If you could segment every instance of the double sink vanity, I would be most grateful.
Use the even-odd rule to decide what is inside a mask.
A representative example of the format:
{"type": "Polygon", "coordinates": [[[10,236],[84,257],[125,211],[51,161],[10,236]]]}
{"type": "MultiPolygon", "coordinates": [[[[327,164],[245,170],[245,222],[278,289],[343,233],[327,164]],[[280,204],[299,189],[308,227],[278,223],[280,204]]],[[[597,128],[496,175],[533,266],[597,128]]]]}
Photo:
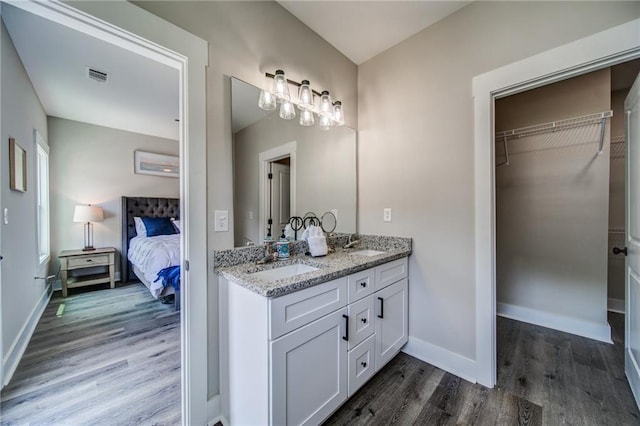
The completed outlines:
{"type": "Polygon", "coordinates": [[[273,425],[296,424],[318,424],[327,418],[399,352],[408,339],[408,257],[412,250],[410,238],[359,236],[360,242],[355,248],[343,249],[347,238],[343,236],[328,237],[329,246],[337,248],[327,256],[315,258],[305,255],[306,243],[298,241],[292,244],[292,258],[257,266],[256,261],[264,256],[263,245],[216,252],[214,256],[216,271],[220,275],[221,378],[222,404],[230,424],[268,424],[273,425]]]}

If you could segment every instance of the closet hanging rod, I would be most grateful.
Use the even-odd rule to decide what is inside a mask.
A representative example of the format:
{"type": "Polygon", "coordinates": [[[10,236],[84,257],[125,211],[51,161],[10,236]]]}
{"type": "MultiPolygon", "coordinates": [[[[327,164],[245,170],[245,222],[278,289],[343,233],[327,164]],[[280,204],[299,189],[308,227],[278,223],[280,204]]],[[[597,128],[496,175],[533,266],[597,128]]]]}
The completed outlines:
{"type": "Polygon", "coordinates": [[[506,139],[512,139],[551,132],[594,124],[603,123],[608,118],[613,117],[613,110],[576,117],[549,122],[500,132],[496,132],[495,137],[496,142],[506,139]]]}

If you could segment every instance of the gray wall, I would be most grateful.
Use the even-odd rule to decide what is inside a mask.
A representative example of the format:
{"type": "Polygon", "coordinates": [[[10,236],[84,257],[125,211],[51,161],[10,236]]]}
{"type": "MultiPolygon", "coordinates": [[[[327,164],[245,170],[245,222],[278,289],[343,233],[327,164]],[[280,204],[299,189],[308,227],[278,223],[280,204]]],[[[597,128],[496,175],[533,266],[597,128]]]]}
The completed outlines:
{"type": "MultiPolygon", "coordinates": [[[[267,81],[263,74],[279,68],[286,70],[288,78],[299,81],[306,78],[313,82],[314,87],[329,89],[334,97],[343,101],[346,125],[357,129],[357,66],[275,2],[257,1],[219,1],[203,2],[177,1],[173,2],[155,1],[142,1],[135,4],[207,41],[209,45],[209,66],[207,72],[207,139],[208,223],[213,223],[215,210],[229,210],[229,228],[233,229],[232,145],[230,75],[258,87],[266,87],[267,81]]],[[[209,341],[209,363],[211,371],[218,371],[218,359],[217,276],[211,272],[208,282],[210,314],[208,327],[209,341]]],[[[232,232],[213,232],[213,226],[209,226],[208,243],[209,251],[234,247],[232,232]]],[[[217,373],[211,373],[209,388],[210,397],[218,393],[217,373]]],[[[83,9],[92,6],[79,3],[73,3],[83,9]]],[[[208,271],[213,268],[211,257],[208,271]]]]}
{"type": "MultiPolygon", "coordinates": [[[[588,126],[516,139],[509,142],[509,165],[496,168],[496,237],[497,301],[517,307],[555,314],[575,320],[597,323],[607,327],[607,245],[609,186],[609,168],[608,129],[606,135],[603,155],[597,155],[600,137],[600,124],[588,126]]],[[[609,68],[498,100],[495,105],[495,131],[501,131],[611,110],[611,84],[609,68]]],[[[502,145],[497,142],[496,157],[503,156],[502,145]]],[[[502,163],[503,158],[497,158],[496,164],[502,163]]]]}
{"type": "Polygon", "coordinates": [[[356,232],[356,136],[354,130],[343,126],[324,131],[317,126],[311,127],[303,127],[298,124],[298,120],[282,120],[275,112],[256,123],[237,132],[234,136],[234,182],[236,219],[241,219],[235,225],[235,246],[243,245],[245,236],[259,244],[265,237],[259,234],[259,181],[258,159],[261,152],[293,141],[297,141],[296,156],[296,210],[292,209],[292,214],[301,216],[310,211],[314,212],[319,216],[332,209],[338,209],[338,225],[335,232],[356,232]],[[246,214],[250,211],[254,212],[254,220],[248,220],[246,214]]]}
{"type": "Polygon", "coordinates": [[[30,315],[47,290],[44,280],[35,280],[34,277],[43,271],[37,271],[36,220],[36,189],[34,185],[36,174],[36,146],[34,140],[34,129],[38,130],[42,137],[47,141],[47,125],[46,116],[42,107],[3,23],[1,27],[1,54],[2,130],[0,158],[1,186],[1,209],[8,208],[9,225],[2,224],[1,252],[3,257],[1,272],[2,333],[3,359],[17,338],[22,328],[28,320],[30,315]],[[25,193],[9,190],[8,140],[11,136],[27,153],[27,189],[25,193]]]}
{"type": "Polygon", "coordinates": [[[640,2],[475,2],[359,66],[358,71],[359,121],[358,164],[358,231],[368,234],[410,236],[414,238],[413,254],[410,259],[409,337],[473,360],[475,356],[475,314],[474,165],[472,77],[628,21],[640,16],[640,2]],[[382,223],[382,213],[384,207],[393,207],[393,223],[382,223]]]}
{"type": "MultiPolygon", "coordinates": [[[[113,246],[120,252],[121,240],[121,196],[179,197],[179,179],[134,173],[134,151],[138,150],[169,155],[179,155],[178,141],[135,133],[53,117],[48,118],[50,154],[51,248],[52,256],[57,256],[62,250],[83,248],[83,225],[72,221],[75,206],[82,204],[100,205],[104,210],[105,218],[103,222],[94,224],[94,245],[98,247],[113,246]]],[[[54,258],[51,266],[57,271],[60,263],[54,258]]],[[[116,262],[116,271],[119,271],[119,262],[116,262]]]]}

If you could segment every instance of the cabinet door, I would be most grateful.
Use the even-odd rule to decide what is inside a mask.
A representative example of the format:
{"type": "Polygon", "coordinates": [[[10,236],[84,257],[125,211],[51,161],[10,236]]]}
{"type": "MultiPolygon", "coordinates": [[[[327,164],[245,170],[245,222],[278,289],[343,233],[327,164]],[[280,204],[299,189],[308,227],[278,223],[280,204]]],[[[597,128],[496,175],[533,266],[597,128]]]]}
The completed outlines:
{"type": "Polygon", "coordinates": [[[344,338],[347,332],[347,309],[343,308],[296,330],[270,343],[271,348],[272,366],[270,389],[272,409],[271,416],[271,424],[278,425],[319,424],[347,399],[347,342],[344,338]]]}
{"type": "Polygon", "coordinates": [[[376,293],[374,293],[376,317],[375,328],[376,338],[375,363],[377,371],[395,356],[395,355],[408,340],[408,282],[406,278],[376,293]]]}

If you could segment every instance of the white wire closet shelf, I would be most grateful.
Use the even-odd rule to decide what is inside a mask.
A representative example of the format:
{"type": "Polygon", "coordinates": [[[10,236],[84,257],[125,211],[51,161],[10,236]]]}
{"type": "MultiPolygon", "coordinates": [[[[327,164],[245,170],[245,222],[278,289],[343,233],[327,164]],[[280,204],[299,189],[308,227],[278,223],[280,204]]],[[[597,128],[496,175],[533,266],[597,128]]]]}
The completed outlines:
{"type": "Polygon", "coordinates": [[[596,113],[549,122],[504,131],[496,132],[495,137],[495,142],[498,143],[502,142],[504,146],[505,157],[505,161],[495,166],[509,165],[508,141],[514,139],[537,135],[585,126],[599,124],[601,125],[600,134],[600,140],[598,154],[602,154],[604,143],[606,120],[613,116],[613,110],[596,113]]]}

